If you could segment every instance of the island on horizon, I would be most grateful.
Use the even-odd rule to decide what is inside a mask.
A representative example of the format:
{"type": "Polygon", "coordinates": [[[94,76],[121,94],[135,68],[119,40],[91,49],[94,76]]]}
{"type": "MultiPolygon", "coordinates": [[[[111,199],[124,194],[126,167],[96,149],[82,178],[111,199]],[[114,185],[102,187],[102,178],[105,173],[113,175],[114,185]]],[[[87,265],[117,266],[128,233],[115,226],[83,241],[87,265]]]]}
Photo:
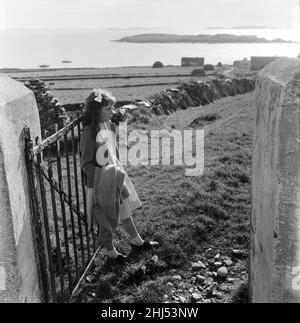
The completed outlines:
{"type": "Polygon", "coordinates": [[[208,27],[205,29],[210,30],[222,30],[222,29],[226,30],[243,29],[281,29],[278,27],[263,26],[257,25],[242,25],[240,26],[229,27],[219,26],[214,26],[208,27]]]}
{"type": "Polygon", "coordinates": [[[109,27],[105,29],[109,31],[128,30],[154,30],[165,29],[167,28],[157,27],[145,27],[137,26],[134,26],[130,27],[109,27]]]}
{"type": "Polygon", "coordinates": [[[239,35],[241,36],[230,34],[221,34],[211,35],[207,34],[191,35],[165,34],[150,34],[142,34],[124,37],[118,40],[113,40],[117,42],[140,43],[294,43],[291,41],[285,40],[278,38],[272,40],[268,40],[264,38],[258,37],[254,35],[239,35]]]}

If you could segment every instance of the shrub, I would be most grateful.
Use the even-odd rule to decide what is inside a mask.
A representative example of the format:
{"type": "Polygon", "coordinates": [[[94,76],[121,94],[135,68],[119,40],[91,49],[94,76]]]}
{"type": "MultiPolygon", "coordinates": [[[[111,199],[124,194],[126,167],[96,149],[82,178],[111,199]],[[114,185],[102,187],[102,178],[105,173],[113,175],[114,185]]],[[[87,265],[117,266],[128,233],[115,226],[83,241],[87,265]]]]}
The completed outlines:
{"type": "Polygon", "coordinates": [[[204,70],[199,68],[200,69],[194,69],[191,74],[193,76],[204,76],[206,75],[204,70]]]}
{"type": "Polygon", "coordinates": [[[152,68],[163,68],[164,66],[162,62],[158,61],[157,61],[153,64],[152,68]]]}

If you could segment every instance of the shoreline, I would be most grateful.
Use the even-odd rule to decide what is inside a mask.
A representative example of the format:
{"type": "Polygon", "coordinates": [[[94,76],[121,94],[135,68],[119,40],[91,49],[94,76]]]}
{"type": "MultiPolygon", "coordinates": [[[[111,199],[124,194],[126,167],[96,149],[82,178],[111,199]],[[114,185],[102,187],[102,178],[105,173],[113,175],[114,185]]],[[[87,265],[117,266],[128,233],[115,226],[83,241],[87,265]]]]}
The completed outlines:
{"type": "MultiPolygon", "coordinates": [[[[28,72],[40,72],[61,71],[82,70],[104,70],[125,69],[130,69],[147,68],[155,70],[153,71],[159,70],[157,69],[152,69],[152,65],[142,65],[138,66],[117,66],[109,67],[111,66],[103,67],[67,67],[39,68],[18,68],[10,67],[0,68],[0,73],[9,73],[28,72]]],[[[180,65],[165,65],[161,70],[168,68],[184,68],[180,65]]],[[[223,64],[225,65],[232,66],[229,64],[223,64]]]]}

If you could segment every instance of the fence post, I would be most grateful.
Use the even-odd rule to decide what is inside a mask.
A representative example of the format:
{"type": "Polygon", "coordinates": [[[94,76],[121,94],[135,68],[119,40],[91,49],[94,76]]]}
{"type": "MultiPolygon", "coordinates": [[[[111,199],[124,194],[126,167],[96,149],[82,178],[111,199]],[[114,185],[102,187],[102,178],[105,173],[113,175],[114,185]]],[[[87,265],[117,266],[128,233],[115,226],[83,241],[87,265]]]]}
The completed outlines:
{"type": "Polygon", "coordinates": [[[41,132],[39,116],[34,94],[20,83],[7,77],[0,77],[0,195],[0,302],[43,302],[43,296],[41,292],[38,259],[36,252],[34,237],[34,230],[32,226],[31,215],[31,205],[27,170],[24,151],[25,143],[23,130],[25,126],[29,127],[33,137],[41,137],[41,132]]]}
{"type": "Polygon", "coordinates": [[[253,159],[252,190],[251,239],[250,276],[250,296],[253,303],[300,303],[300,297],[300,59],[279,59],[266,67],[260,72],[257,80],[255,98],[256,106],[255,131],[253,159]]]}

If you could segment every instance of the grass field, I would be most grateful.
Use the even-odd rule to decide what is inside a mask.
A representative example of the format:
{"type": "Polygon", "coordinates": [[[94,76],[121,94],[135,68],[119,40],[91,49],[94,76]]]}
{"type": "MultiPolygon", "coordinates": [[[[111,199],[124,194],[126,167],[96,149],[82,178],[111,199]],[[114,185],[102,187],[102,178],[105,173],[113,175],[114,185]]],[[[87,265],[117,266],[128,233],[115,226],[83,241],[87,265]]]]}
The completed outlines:
{"type": "Polygon", "coordinates": [[[100,88],[107,89],[116,96],[117,100],[129,100],[144,99],[159,92],[176,86],[181,82],[188,82],[192,80],[204,80],[208,77],[195,77],[189,76],[195,67],[189,67],[171,66],[158,69],[154,69],[151,67],[132,67],[83,69],[31,70],[10,70],[5,73],[17,80],[24,81],[33,78],[37,78],[44,80],[52,95],[58,98],[62,104],[83,103],[90,92],[95,88],[100,88]]]}

